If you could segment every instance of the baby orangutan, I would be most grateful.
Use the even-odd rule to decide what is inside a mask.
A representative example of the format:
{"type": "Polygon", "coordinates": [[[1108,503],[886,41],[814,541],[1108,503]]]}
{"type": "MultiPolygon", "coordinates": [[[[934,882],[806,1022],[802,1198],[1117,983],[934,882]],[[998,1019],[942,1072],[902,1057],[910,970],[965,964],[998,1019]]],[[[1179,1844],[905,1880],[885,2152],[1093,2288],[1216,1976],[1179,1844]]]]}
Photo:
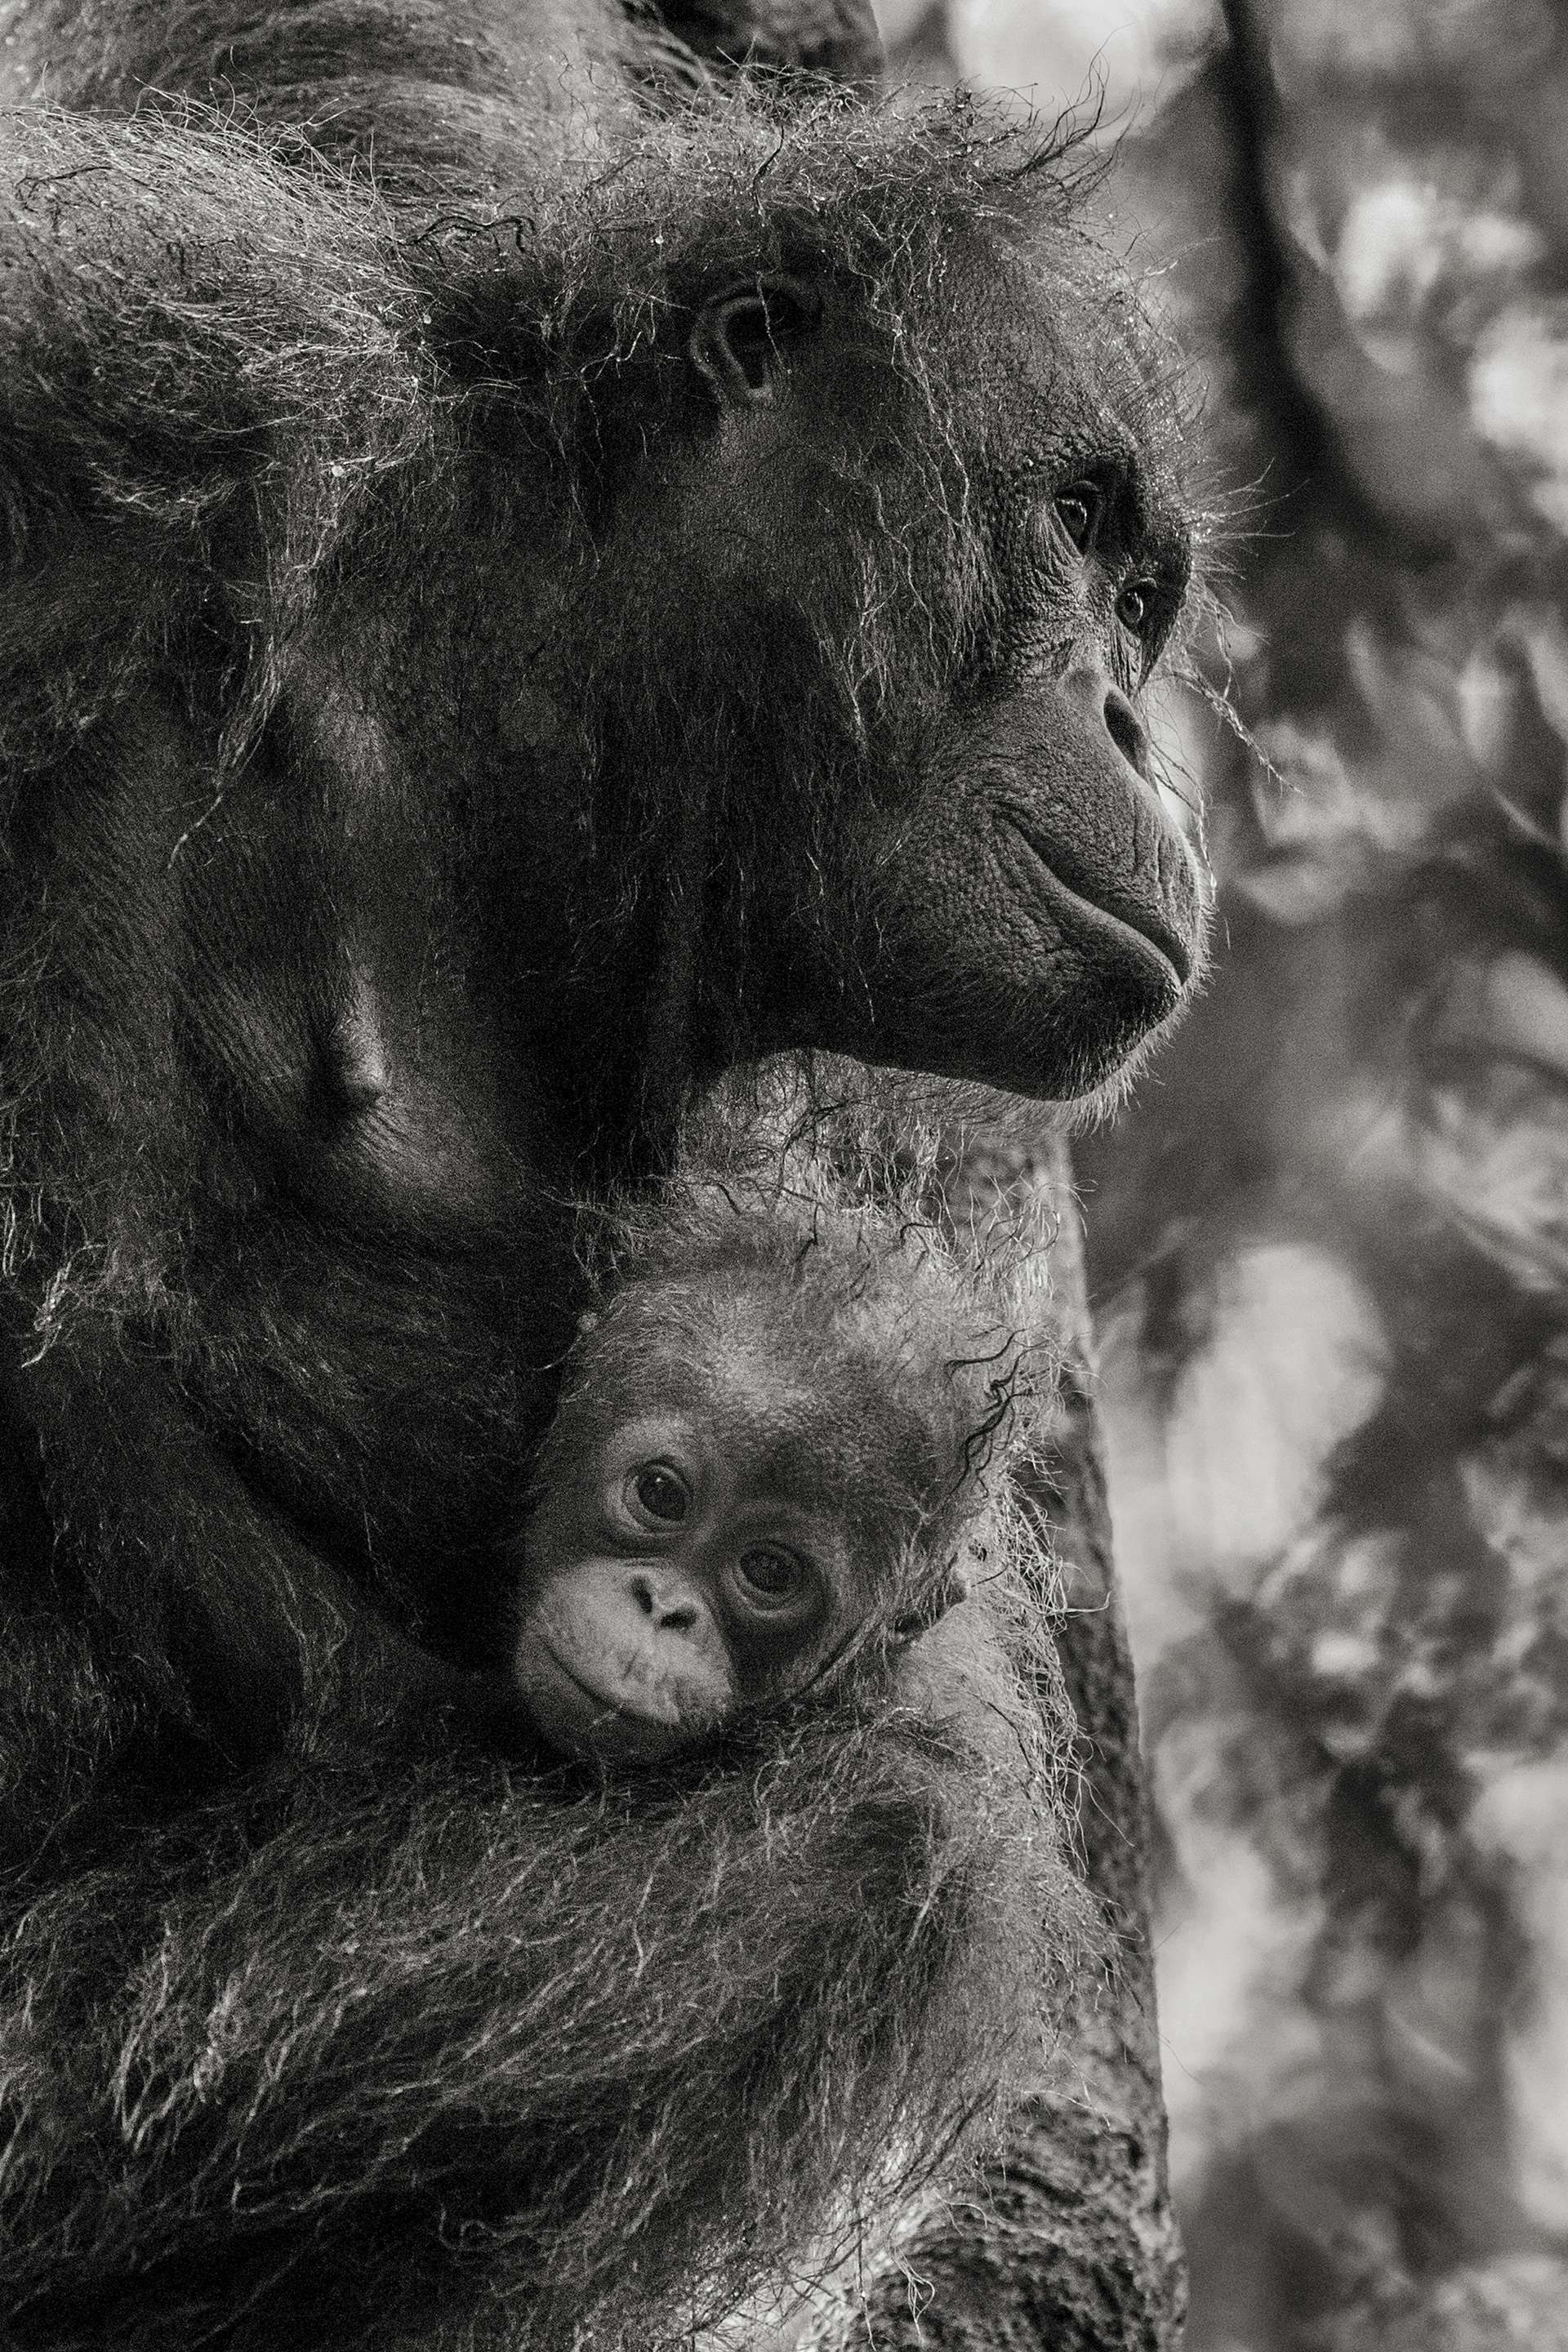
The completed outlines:
{"type": "Polygon", "coordinates": [[[695,1186],[631,1237],[603,1308],[584,1318],[559,1412],[541,1456],[524,1543],[514,1680],[536,1730],[552,1748],[619,1762],[658,1759],[695,1744],[739,1710],[778,1704],[825,1680],[870,1644],[887,1660],[967,1591],[962,1557],[993,1434],[1007,1417],[1016,1349],[924,1227],[896,1223],[881,1212],[780,1196],[742,1209],[720,1185],[695,1186]]]}

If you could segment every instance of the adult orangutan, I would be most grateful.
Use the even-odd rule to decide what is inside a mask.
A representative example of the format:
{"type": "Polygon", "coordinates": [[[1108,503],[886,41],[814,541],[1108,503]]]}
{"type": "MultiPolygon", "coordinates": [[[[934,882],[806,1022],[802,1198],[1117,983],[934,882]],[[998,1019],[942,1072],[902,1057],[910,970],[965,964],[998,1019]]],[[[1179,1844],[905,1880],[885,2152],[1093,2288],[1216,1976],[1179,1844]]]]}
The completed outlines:
{"type": "Polygon", "coordinates": [[[1073,1908],[1031,1767],[1003,1801],[984,1724],[851,1690],[621,1782],[520,1759],[510,1702],[507,1546],[580,1301],[570,1202],[668,1163],[685,1110],[735,1062],[817,1047],[1058,1097],[1101,1087],[1181,1004],[1199,956],[1198,894],[1151,784],[1139,697],[1187,588],[1178,408],[1137,306],[1082,232],[1049,145],[967,106],[897,118],[818,84],[712,71],[664,30],[611,9],[326,0],[260,10],[55,3],[0,8],[14,94],[0,243],[0,933],[5,1197],[0,1530],[9,1584],[0,1701],[10,1938],[0,1964],[0,2309],[21,2344],[657,2343],[787,2267],[984,2103],[1034,2017],[996,1924],[1073,1908]]]}

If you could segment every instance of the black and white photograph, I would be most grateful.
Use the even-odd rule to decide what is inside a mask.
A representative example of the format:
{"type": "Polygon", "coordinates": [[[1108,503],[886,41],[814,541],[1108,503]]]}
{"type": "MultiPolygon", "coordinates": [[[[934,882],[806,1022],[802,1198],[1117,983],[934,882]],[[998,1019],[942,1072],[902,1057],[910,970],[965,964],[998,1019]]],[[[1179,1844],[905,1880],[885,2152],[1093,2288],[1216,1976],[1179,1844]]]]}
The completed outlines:
{"type": "Polygon", "coordinates": [[[0,2352],[1568,2352],[1568,12],[1560,0],[0,0],[0,2352]]]}

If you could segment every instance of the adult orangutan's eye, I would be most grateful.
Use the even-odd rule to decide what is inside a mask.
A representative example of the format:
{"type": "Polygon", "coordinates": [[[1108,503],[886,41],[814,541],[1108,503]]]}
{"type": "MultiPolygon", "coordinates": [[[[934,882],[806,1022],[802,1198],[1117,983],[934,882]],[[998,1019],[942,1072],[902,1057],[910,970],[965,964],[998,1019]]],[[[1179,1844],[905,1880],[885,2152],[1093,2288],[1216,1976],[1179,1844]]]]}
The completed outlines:
{"type": "Polygon", "coordinates": [[[1058,519],[1075,548],[1084,554],[1089,552],[1095,544],[1103,507],[1102,494],[1095,484],[1086,478],[1068,483],[1057,496],[1055,509],[1058,519]]]}
{"type": "Polygon", "coordinates": [[[656,1462],[637,1466],[627,1476],[625,1492],[635,1515],[650,1523],[663,1527],[679,1526],[687,1518],[690,1506],[690,1491],[684,1478],[669,1464],[656,1462]]]}
{"type": "Polygon", "coordinates": [[[1120,593],[1116,607],[1118,617],[1125,627],[1133,634],[1141,636],[1148,625],[1153,597],[1154,584],[1151,580],[1143,579],[1128,583],[1120,593]]]}

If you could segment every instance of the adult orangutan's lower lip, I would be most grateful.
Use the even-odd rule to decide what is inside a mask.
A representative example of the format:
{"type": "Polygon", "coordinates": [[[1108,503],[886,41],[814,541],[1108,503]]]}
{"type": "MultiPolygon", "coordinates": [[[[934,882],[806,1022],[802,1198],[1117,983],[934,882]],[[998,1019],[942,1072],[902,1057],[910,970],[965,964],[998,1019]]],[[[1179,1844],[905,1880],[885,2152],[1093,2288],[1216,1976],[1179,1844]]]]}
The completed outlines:
{"type": "Polygon", "coordinates": [[[1168,971],[1178,991],[1184,986],[1193,968],[1190,944],[1157,919],[1152,912],[1141,909],[1139,920],[1108,908],[1099,899],[1073,887],[1058,871],[1058,860],[1043,847],[1025,823],[1008,812],[1003,820],[1024,845],[1044,880],[1046,896],[1068,902],[1079,919],[1088,918],[1151,952],[1168,971]]]}

